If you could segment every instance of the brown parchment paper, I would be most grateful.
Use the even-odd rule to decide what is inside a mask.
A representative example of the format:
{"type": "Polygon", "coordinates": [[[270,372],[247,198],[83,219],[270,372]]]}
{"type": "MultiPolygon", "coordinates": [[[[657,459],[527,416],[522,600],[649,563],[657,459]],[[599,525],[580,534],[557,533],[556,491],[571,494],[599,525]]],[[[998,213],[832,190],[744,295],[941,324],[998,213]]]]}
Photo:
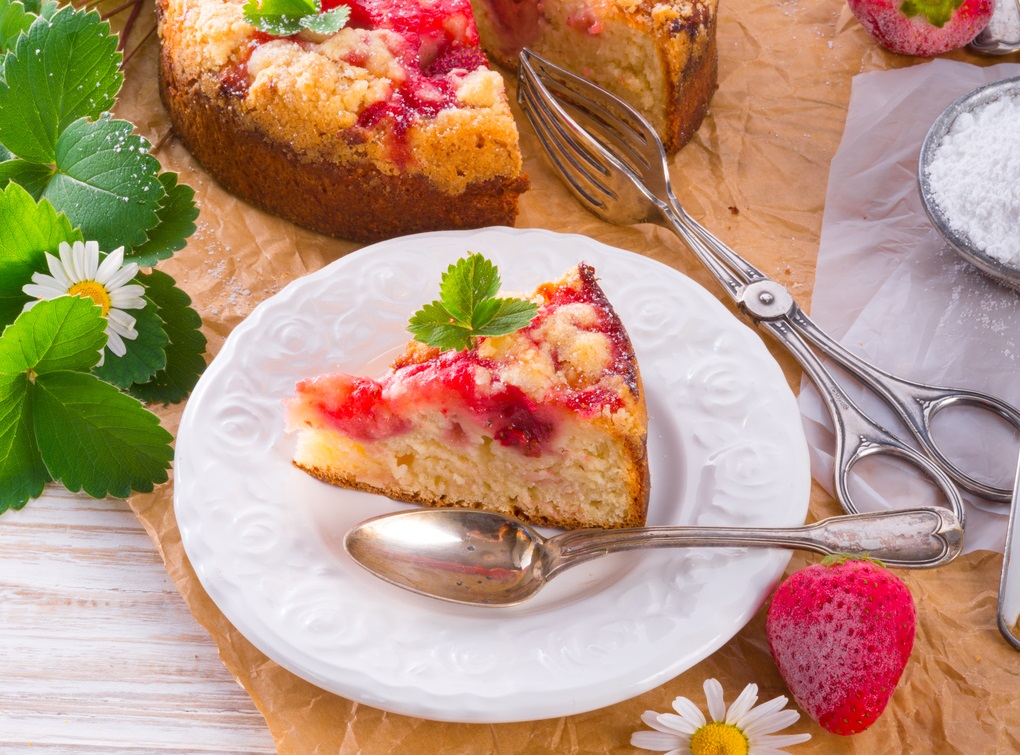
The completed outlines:
{"type": "MultiPolygon", "coordinates": [[[[670,163],[677,194],[689,212],[790,290],[803,306],[809,308],[829,165],[842,135],[852,76],[861,72],[913,65],[921,60],[888,54],[873,43],[840,0],[721,0],[718,34],[720,63],[719,86],[698,136],[670,163]]],[[[151,494],[134,496],[129,502],[158,546],[170,574],[189,607],[217,643],[223,661],[259,707],[281,753],[630,753],[629,739],[645,709],[667,711],[676,695],[686,695],[705,709],[701,683],[708,677],[718,677],[731,701],[748,682],[759,684],[761,701],[787,692],[766,648],[763,610],[722,649],[681,676],[639,697],[586,714],[534,722],[494,725],[438,723],[386,713],[324,692],[285,671],[254,648],[228,622],[202,589],[184,554],[173,510],[172,481],[151,494]]],[[[919,606],[918,636],[910,663],[885,715],[869,730],[850,739],[830,735],[805,717],[789,731],[811,731],[813,740],[790,749],[798,753],[1000,753],[1020,751],[1020,656],[1001,640],[995,626],[995,605],[1002,555],[979,550],[935,572],[901,572],[919,606]]],[[[203,319],[213,359],[229,332],[259,303],[291,281],[357,248],[354,244],[325,238],[254,210],[218,188],[172,136],[159,147],[158,158],[196,190],[201,212],[198,231],[185,249],[161,266],[188,291],[203,319]]],[[[619,228],[602,223],[579,207],[548,168],[526,119],[519,118],[526,166],[534,187],[524,196],[518,226],[580,233],[676,267],[716,293],[715,284],[669,232],[650,226],[619,228]]],[[[156,144],[168,135],[169,123],[156,92],[156,38],[148,37],[130,61],[118,111],[156,144]]],[[[839,506],[815,483],[811,499],[810,519],[839,514],[839,506]]],[[[800,375],[791,359],[768,342],[794,388],[800,375]]],[[[175,431],[183,408],[158,409],[170,431],[175,431]]],[[[997,62],[958,51],[946,57],[982,65],[997,62]]],[[[149,7],[138,21],[135,43],[154,22],[149,7]]],[[[810,556],[794,555],[789,571],[813,561],[810,556]]]]}

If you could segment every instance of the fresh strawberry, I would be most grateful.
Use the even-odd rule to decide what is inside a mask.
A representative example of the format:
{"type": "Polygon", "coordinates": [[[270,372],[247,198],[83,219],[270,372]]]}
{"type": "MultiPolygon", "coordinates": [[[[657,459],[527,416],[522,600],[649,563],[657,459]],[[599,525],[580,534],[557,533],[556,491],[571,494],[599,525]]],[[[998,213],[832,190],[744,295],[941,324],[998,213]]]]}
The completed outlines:
{"type": "Polygon", "coordinates": [[[850,9],[863,26],[880,44],[894,52],[906,55],[930,57],[964,47],[988,24],[994,10],[994,0],[848,0],[850,9]]]}
{"type": "Polygon", "coordinates": [[[904,670],[914,642],[916,613],[913,600],[905,584],[875,561],[838,556],[795,572],[777,588],[767,613],[766,630],[770,650],[782,676],[798,705],[826,730],[841,735],[851,735],[870,727],[884,710],[904,670]]]}

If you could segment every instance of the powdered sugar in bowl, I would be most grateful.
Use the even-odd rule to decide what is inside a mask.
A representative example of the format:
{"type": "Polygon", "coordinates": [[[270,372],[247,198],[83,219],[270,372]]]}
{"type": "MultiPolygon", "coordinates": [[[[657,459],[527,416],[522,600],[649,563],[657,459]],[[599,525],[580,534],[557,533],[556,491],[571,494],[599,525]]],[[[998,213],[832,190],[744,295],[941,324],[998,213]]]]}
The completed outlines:
{"type": "Polygon", "coordinates": [[[937,229],[959,254],[987,275],[1013,288],[1020,289],[1020,77],[1014,77],[976,89],[953,103],[938,117],[929,130],[922,145],[918,171],[921,197],[925,210],[937,229]]]}

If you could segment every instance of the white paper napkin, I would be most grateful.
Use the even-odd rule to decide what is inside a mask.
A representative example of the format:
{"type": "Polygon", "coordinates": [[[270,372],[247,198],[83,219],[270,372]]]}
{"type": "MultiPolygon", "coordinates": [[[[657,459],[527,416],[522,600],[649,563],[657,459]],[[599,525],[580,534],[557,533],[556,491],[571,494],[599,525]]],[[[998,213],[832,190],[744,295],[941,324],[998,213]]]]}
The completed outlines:
{"type": "MultiPolygon", "coordinates": [[[[984,84],[1020,75],[1020,63],[984,67],[938,59],[904,69],[861,74],[854,77],[845,133],[831,165],[811,312],[812,318],[843,345],[884,370],[918,382],[978,390],[1020,406],[1020,294],[986,279],[954,252],[933,229],[922,208],[917,186],[917,163],[923,138],[936,117],[957,98],[984,84]]],[[[985,412],[967,415],[954,411],[936,422],[936,437],[963,468],[982,480],[998,471],[997,483],[1008,488],[1014,477],[1005,460],[1016,457],[1012,433],[997,429],[985,412]]],[[[833,442],[830,418],[813,385],[806,380],[799,400],[811,448],[813,475],[831,491],[833,442]]],[[[1003,550],[1008,507],[965,494],[967,509],[965,550],[1003,550]]],[[[874,488],[855,496],[862,510],[902,506],[916,486],[897,464],[870,477],[874,488]]],[[[906,432],[879,401],[848,380],[840,380],[853,400],[893,432],[906,438],[906,432]]]]}

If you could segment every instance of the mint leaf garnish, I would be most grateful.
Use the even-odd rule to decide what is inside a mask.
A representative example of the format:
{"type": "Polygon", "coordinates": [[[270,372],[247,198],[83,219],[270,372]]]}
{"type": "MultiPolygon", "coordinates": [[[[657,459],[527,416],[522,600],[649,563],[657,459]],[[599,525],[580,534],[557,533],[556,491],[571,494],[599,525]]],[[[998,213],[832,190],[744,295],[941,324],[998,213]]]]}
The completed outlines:
{"type": "Polygon", "coordinates": [[[0,330],[14,321],[30,298],[22,292],[22,286],[30,282],[32,273],[46,271],[45,252],[55,252],[61,242],[71,243],[82,239],[80,232],[73,228],[66,217],[57,213],[49,202],[37,202],[18,184],[9,184],[0,194],[0,330]]]}
{"type": "Polygon", "coordinates": [[[477,336],[495,336],[508,334],[527,326],[537,313],[537,305],[525,300],[513,298],[496,298],[500,285],[498,270],[489,260],[476,253],[463,258],[450,266],[442,277],[440,287],[440,300],[426,305],[412,316],[408,329],[418,341],[443,350],[462,350],[471,348],[477,336]]]}
{"type": "Polygon", "coordinates": [[[49,473],[71,491],[83,491],[97,499],[110,495],[126,498],[133,491],[150,492],[155,483],[166,481],[173,453],[170,444],[172,437],[159,423],[159,418],[147,411],[138,400],[91,375],[73,372],[54,372],[40,375],[35,380],[32,411],[40,450],[49,473]]]}
{"type": "Polygon", "coordinates": [[[206,366],[203,356],[207,342],[200,330],[202,322],[200,316],[190,306],[191,298],[176,286],[173,278],[159,270],[154,270],[148,274],[140,274],[135,280],[146,287],[146,296],[156,304],[169,340],[166,350],[166,367],[158,372],[149,382],[132,386],[130,393],[146,403],[176,403],[186,398],[196,384],[206,366]]]}
{"type": "Polygon", "coordinates": [[[324,35],[333,35],[345,26],[350,16],[350,8],[346,6],[339,6],[326,12],[302,18],[301,25],[311,31],[324,35]]]}
{"type": "Polygon", "coordinates": [[[55,162],[58,137],[68,125],[82,117],[95,118],[112,107],[123,81],[119,68],[122,57],[116,48],[117,38],[109,33],[109,27],[94,10],[83,14],[66,5],[49,20],[38,16],[29,28],[18,37],[12,52],[5,56],[0,84],[0,140],[10,152],[23,159],[44,163],[55,162]]]}
{"type": "Polygon", "coordinates": [[[186,240],[195,232],[197,219],[199,212],[194,200],[194,189],[184,184],[179,184],[177,173],[162,172],[157,177],[166,192],[157,210],[158,224],[147,230],[147,239],[143,244],[136,246],[125,255],[125,260],[135,262],[141,267],[152,267],[160,260],[166,259],[186,245],[186,240]]]}
{"type": "Polygon", "coordinates": [[[163,328],[163,323],[155,304],[147,300],[144,309],[132,309],[126,313],[135,318],[135,329],[139,335],[134,339],[125,339],[126,354],[119,357],[107,351],[103,364],[93,369],[93,374],[105,381],[122,389],[128,389],[135,383],[144,383],[150,380],[157,372],[165,367],[167,359],[165,350],[169,340],[163,328]]]}
{"type": "Polygon", "coordinates": [[[278,36],[290,36],[307,29],[324,34],[332,34],[344,27],[351,11],[344,5],[323,14],[321,0],[247,0],[243,8],[244,17],[247,22],[261,31],[278,36]]]}
{"type": "Polygon", "coordinates": [[[70,124],[59,137],[54,158],[57,169],[42,196],[50,200],[57,209],[67,214],[73,224],[81,226],[88,239],[98,241],[101,248],[106,250],[143,243],[146,239],[146,229],[156,225],[158,218],[157,211],[166,192],[158,178],[159,162],[148,153],[149,142],[133,132],[133,124],[104,115],[96,122],[80,119],[70,124]]]}

